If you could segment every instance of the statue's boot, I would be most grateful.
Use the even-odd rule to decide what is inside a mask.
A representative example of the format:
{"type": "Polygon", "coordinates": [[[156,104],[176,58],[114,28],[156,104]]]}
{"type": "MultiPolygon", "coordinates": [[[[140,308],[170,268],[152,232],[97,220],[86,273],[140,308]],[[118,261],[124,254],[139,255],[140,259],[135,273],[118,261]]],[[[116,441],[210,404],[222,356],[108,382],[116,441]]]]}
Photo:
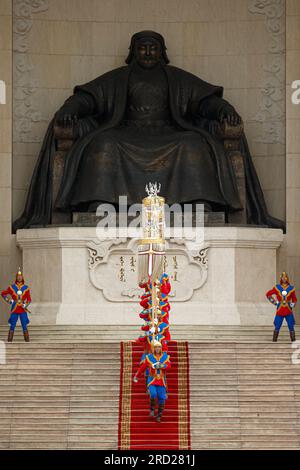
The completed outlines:
{"type": "Polygon", "coordinates": [[[290,331],[290,337],[292,342],[296,341],[295,332],[296,331],[290,331]]]}
{"type": "Polygon", "coordinates": [[[155,411],[155,399],[150,399],[150,412],[149,416],[152,417],[154,417],[155,411]]]}
{"type": "Polygon", "coordinates": [[[10,329],[8,333],[8,340],[6,341],[10,342],[13,342],[14,332],[14,331],[10,329]]]}
{"type": "Polygon", "coordinates": [[[277,342],[278,337],[279,335],[279,331],[275,329],[273,333],[273,342],[277,342]]]}
{"type": "Polygon", "coordinates": [[[164,408],[164,402],[163,404],[159,404],[158,409],[158,413],[156,419],[157,422],[160,422],[161,420],[162,415],[164,408]]]}
{"type": "Polygon", "coordinates": [[[28,330],[26,330],[23,332],[24,336],[24,341],[26,342],[30,342],[29,335],[29,334],[28,330]]]}

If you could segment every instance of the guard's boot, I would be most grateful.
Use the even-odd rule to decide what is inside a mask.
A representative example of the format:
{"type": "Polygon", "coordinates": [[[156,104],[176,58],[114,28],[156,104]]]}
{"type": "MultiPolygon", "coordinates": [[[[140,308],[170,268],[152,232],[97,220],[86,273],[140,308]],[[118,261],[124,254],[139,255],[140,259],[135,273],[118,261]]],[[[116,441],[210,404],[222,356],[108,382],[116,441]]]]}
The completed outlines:
{"type": "Polygon", "coordinates": [[[10,342],[13,342],[14,331],[10,329],[8,333],[8,340],[6,341],[10,342]]]}
{"type": "Polygon", "coordinates": [[[148,416],[153,417],[154,417],[155,411],[155,399],[150,399],[150,415],[148,416]]]}
{"type": "Polygon", "coordinates": [[[290,331],[290,337],[292,342],[296,341],[295,332],[296,331],[290,331]]]}
{"type": "Polygon", "coordinates": [[[24,336],[24,341],[26,342],[30,342],[29,335],[29,334],[28,330],[26,330],[23,332],[24,336]]]}
{"type": "Polygon", "coordinates": [[[278,337],[279,335],[279,331],[275,329],[273,333],[273,342],[277,342],[278,337]]]}
{"type": "Polygon", "coordinates": [[[162,415],[164,408],[164,404],[159,404],[158,409],[158,413],[156,419],[157,422],[160,422],[161,420],[162,415]]]}

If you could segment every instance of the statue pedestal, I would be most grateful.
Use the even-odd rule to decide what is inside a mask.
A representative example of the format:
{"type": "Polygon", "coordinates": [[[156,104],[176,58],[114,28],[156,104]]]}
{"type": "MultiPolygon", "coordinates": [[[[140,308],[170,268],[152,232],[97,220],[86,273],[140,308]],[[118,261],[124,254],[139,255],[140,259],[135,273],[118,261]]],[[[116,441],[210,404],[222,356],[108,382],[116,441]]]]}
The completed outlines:
{"type": "MultiPolygon", "coordinates": [[[[17,242],[23,253],[23,268],[26,280],[32,289],[31,324],[140,324],[138,297],[142,292],[137,286],[137,259],[134,240],[121,239],[100,241],[97,237],[95,227],[54,227],[49,228],[18,230],[17,235],[17,242]]],[[[265,292],[273,286],[276,278],[276,251],[282,243],[283,235],[282,230],[250,227],[211,227],[204,230],[205,238],[200,250],[192,255],[186,248],[184,240],[169,242],[166,258],[166,270],[172,278],[171,313],[170,318],[172,323],[182,324],[225,325],[247,325],[270,324],[275,309],[265,300],[265,292]]]]}

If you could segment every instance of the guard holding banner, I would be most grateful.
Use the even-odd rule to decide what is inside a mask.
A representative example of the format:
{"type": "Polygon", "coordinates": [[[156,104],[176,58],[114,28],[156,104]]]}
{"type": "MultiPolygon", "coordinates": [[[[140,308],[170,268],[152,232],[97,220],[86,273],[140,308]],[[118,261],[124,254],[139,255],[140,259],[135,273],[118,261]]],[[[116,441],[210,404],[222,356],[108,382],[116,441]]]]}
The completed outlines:
{"type": "Polygon", "coordinates": [[[145,359],[141,364],[133,379],[135,383],[138,382],[138,378],[148,369],[147,382],[147,386],[150,397],[150,416],[155,417],[155,412],[156,400],[158,403],[158,411],[156,419],[160,423],[167,396],[167,389],[166,372],[171,366],[170,359],[168,353],[162,350],[162,344],[158,341],[154,340],[154,352],[146,355],[145,359]]]}

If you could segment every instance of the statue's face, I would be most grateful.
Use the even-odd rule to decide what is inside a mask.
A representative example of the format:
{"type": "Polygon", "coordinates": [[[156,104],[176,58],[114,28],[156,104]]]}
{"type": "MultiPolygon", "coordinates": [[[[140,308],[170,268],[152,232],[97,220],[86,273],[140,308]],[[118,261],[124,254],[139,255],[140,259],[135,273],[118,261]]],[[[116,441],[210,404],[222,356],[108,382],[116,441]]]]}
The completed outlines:
{"type": "Polygon", "coordinates": [[[18,274],[17,277],[17,281],[18,283],[22,283],[23,279],[23,276],[20,274],[18,274]]]}
{"type": "Polygon", "coordinates": [[[161,45],[156,39],[152,38],[143,38],[138,40],[136,44],[136,48],[135,53],[137,62],[144,68],[151,68],[155,66],[159,61],[161,57],[161,45]]]}
{"type": "Polygon", "coordinates": [[[288,283],[288,278],[286,272],[283,272],[281,276],[281,282],[284,284],[288,283]]]}

